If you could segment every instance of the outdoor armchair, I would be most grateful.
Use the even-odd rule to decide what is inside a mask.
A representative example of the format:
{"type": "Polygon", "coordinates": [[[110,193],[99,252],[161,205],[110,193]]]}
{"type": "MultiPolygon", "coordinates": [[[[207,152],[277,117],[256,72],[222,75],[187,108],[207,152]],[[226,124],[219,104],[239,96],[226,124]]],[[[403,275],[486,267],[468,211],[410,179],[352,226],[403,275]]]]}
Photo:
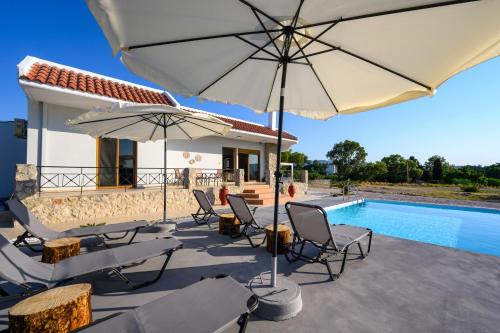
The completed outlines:
{"type": "Polygon", "coordinates": [[[191,214],[195,222],[199,225],[206,223],[209,228],[211,228],[210,222],[211,223],[210,219],[214,216],[219,216],[214,210],[212,205],[208,199],[205,192],[201,190],[193,189],[193,193],[199,205],[197,212],[193,214],[191,214]]]}
{"type": "MultiPolygon", "coordinates": [[[[62,260],[54,264],[48,264],[37,261],[24,253],[13,245],[4,237],[0,234],[0,277],[14,285],[21,287],[22,292],[16,292],[12,294],[29,294],[54,287],[83,275],[104,270],[109,270],[125,282],[129,287],[136,289],[156,282],[162,275],[173,253],[182,247],[182,243],[174,238],[151,240],[147,242],[138,243],[79,255],[62,260]],[[164,255],[166,258],[156,277],[149,281],[137,284],[130,281],[126,276],[121,273],[121,269],[126,266],[164,255]]],[[[2,287],[4,295],[12,293],[2,287]]]]}
{"type": "Polygon", "coordinates": [[[250,313],[258,307],[258,299],[251,291],[230,277],[218,278],[220,279],[209,278],[205,279],[134,309],[94,323],[78,332],[92,333],[103,332],[128,332],[133,333],[137,332],[150,333],[171,332],[194,333],[204,333],[236,331],[245,332],[250,313]]]}
{"type": "Polygon", "coordinates": [[[243,228],[240,233],[233,235],[234,238],[242,236],[245,236],[248,240],[251,246],[254,248],[258,247],[264,243],[266,239],[266,235],[261,242],[255,245],[251,238],[254,234],[265,231],[265,228],[262,226],[255,220],[254,215],[257,208],[256,206],[253,210],[249,208],[244,198],[237,195],[233,195],[229,194],[227,198],[231,208],[236,217],[240,222],[243,228]]]}
{"type": "Polygon", "coordinates": [[[32,214],[26,206],[17,199],[9,199],[6,203],[11,213],[19,223],[26,231],[15,240],[14,245],[17,246],[24,244],[34,251],[40,251],[33,247],[27,242],[27,238],[36,238],[40,240],[43,245],[44,241],[67,237],[96,237],[98,240],[106,245],[105,240],[112,240],[123,239],[132,231],[132,235],[127,244],[131,244],[137,233],[142,228],[148,226],[147,221],[136,221],[110,224],[101,226],[84,227],[80,228],[75,228],[60,232],[48,228],[32,214]],[[109,235],[117,233],[125,233],[117,237],[109,235]]]}
{"type": "Polygon", "coordinates": [[[359,258],[363,259],[370,253],[373,232],[370,229],[342,224],[330,225],[325,210],[319,206],[295,202],[288,202],[285,206],[294,233],[293,240],[291,245],[286,253],[286,257],[289,262],[300,260],[312,263],[320,263],[326,266],[329,274],[332,280],[339,278],[343,272],[345,267],[349,251],[353,245],[359,249],[359,258]],[[303,252],[307,243],[311,245],[317,250],[317,254],[313,257],[305,255],[303,252]],[[341,255],[341,267],[337,273],[333,273],[332,264],[334,258],[341,255]],[[368,242],[366,253],[365,253],[360,242],[366,238],[368,242]]]}

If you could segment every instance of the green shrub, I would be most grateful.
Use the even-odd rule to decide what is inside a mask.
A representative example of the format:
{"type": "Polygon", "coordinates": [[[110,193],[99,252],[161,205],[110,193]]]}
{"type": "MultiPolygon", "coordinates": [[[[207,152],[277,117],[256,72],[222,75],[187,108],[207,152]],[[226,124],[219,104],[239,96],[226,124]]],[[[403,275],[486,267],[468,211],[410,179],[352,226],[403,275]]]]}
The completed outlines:
{"type": "Polygon", "coordinates": [[[500,187],[500,179],[494,178],[487,178],[486,181],[488,186],[499,187],[500,187]]]}
{"type": "Polygon", "coordinates": [[[462,178],[454,178],[450,180],[450,183],[454,185],[468,185],[472,184],[472,181],[470,179],[462,178]]]}
{"type": "Polygon", "coordinates": [[[470,184],[468,185],[463,185],[460,187],[462,191],[468,193],[479,192],[480,188],[480,185],[478,184],[470,184]]]}

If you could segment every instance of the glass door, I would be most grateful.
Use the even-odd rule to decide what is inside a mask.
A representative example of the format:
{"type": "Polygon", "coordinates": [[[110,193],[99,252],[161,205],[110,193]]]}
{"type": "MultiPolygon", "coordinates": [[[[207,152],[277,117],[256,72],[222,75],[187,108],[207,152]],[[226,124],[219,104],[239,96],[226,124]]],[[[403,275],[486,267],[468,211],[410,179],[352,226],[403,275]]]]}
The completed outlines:
{"type": "Polygon", "coordinates": [[[256,182],[260,181],[260,152],[258,151],[240,149],[238,156],[238,168],[245,170],[245,176],[244,178],[246,182],[251,181],[256,181],[256,182]]]}
{"type": "Polygon", "coordinates": [[[100,138],[98,140],[98,158],[97,162],[98,168],[98,187],[135,186],[135,182],[137,151],[136,142],[124,139],[100,138]]]}

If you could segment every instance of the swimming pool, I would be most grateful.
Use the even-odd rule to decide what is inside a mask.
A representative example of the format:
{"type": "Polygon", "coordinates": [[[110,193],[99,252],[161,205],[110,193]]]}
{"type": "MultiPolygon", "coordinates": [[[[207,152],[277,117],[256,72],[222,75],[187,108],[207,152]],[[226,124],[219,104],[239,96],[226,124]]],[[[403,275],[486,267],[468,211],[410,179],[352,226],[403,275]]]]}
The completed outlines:
{"type": "Polygon", "coordinates": [[[327,209],[329,222],[333,224],[343,223],[358,226],[368,227],[376,233],[407,239],[481,253],[500,256],[500,211],[486,209],[409,203],[373,200],[366,200],[365,202],[345,207],[327,209]]]}

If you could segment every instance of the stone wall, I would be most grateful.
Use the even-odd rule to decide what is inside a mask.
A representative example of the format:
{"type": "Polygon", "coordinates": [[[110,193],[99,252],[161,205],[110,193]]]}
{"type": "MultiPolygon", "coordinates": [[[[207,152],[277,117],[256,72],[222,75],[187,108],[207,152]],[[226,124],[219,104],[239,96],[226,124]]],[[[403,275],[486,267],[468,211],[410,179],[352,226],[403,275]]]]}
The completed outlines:
{"type": "MultiPolygon", "coordinates": [[[[163,192],[161,188],[133,189],[125,191],[91,192],[85,191],[81,193],[49,192],[38,195],[37,170],[34,165],[18,165],[16,173],[16,196],[23,201],[32,212],[43,222],[47,224],[58,224],[66,222],[104,222],[118,220],[122,217],[152,219],[158,219],[162,216],[163,208],[163,192]]],[[[167,188],[167,216],[172,217],[187,216],[197,210],[198,204],[191,191],[196,188],[205,191],[210,201],[216,205],[220,205],[219,193],[222,183],[215,186],[196,186],[196,179],[197,169],[185,169],[185,188],[167,188]]],[[[244,185],[242,180],[244,175],[243,169],[238,173],[242,186],[226,185],[230,193],[241,193],[244,185]]]]}
{"type": "Polygon", "coordinates": [[[265,157],[264,160],[264,164],[265,182],[274,188],[274,183],[275,185],[274,178],[275,180],[274,173],[276,170],[276,166],[277,158],[276,160],[277,144],[265,143],[264,150],[265,157]]]}
{"type": "MultiPolygon", "coordinates": [[[[307,194],[308,188],[308,170],[303,170],[301,176],[301,182],[294,181],[294,185],[296,189],[296,196],[301,196],[307,194]]],[[[284,194],[288,194],[288,188],[292,182],[292,181],[284,181],[283,184],[282,189],[282,193],[284,194]]]]}
{"type": "Polygon", "coordinates": [[[14,195],[20,199],[24,199],[37,193],[38,189],[38,174],[36,166],[29,164],[16,164],[15,185],[14,195]]]}
{"type": "MultiPolygon", "coordinates": [[[[36,169],[32,166],[19,166],[16,176],[16,192],[29,209],[43,222],[47,224],[58,224],[68,222],[81,222],[82,224],[92,222],[105,222],[118,221],[126,219],[143,219],[152,220],[161,218],[163,209],[163,193],[161,188],[139,189],[133,189],[125,191],[96,192],[70,193],[49,193],[38,195],[31,195],[36,193],[36,169]]],[[[222,183],[217,186],[197,186],[195,179],[196,169],[185,170],[186,176],[185,188],[167,188],[167,216],[171,218],[189,215],[197,210],[198,205],[192,193],[193,188],[201,189],[206,192],[209,200],[216,205],[220,205],[219,193],[222,183]]],[[[242,169],[238,174],[240,186],[234,185],[226,185],[231,194],[241,193],[244,186],[242,179],[244,174],[242,169]]],[[[295,182],[298,195],[303,195],[307,190],[307,183],[295,182]]],[[[284,184],[283,190],[287,192],[289,184],[284,184]]]]}

